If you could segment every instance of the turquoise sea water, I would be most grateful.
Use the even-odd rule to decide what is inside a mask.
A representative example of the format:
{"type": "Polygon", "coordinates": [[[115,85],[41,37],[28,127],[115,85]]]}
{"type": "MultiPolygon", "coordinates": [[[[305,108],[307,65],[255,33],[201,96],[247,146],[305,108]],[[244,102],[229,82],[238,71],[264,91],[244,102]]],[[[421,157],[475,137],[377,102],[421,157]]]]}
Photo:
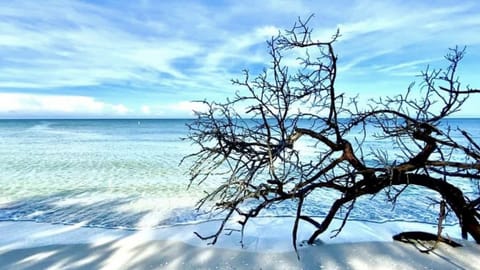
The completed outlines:
{"type": "MultiPolygon", "coordinates": [[[[187,190],[188,178],[186,173],[187,165],[179,165],[180,159],[195,150],[191,143],[180,140],[187,135],[186,120],[0,120],[0,220],[27,220],[39,222],[68,224],[80,223],[86,226],[133,229],[199,221],[211,218],[207,213],[194,211],[194,206],[205,190],[216,185],[213,180],[200,187],[195,186],[187,190]]],[[[395,220],[413,220],[435,224],[436,214],[429,206],[436,195],[424,196],[426,192],[412,187],[400,197],[398,205],[393,209],[381,195],[363,199],[352,214],[353,219],[376,221],[395,220]],[[417,196],[413,206],[407,196],[417,196]]],[[[317,216],[325,215],[332,198],[325,194],[317,194],[305,205],[306,213],[317,216]]],[[[451,125],[467,126],[475,137],[480,140],[480,119],[457,119],[451,120],[451,125]]],[[[293,204],[286,203],[274,206],[263,214],[269,216],[294,215],[293,204]]],[[[366,141],[371,146],[376,146],[376,141],[366,141]]],[[[467,182],[464,189],[469,189],[467,182]]]]}

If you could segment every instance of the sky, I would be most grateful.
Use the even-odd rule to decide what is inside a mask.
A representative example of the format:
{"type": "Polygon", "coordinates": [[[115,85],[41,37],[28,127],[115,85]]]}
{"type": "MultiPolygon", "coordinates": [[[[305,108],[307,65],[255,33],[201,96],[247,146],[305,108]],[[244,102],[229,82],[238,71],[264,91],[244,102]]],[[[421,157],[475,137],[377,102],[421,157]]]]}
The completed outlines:
{"type": "MultiPolygon", "coordinates": [[[[310,25],[314,30],[314,37],[327,40],[338,28],[343,36],[334,44],[338,59],[337,89],[352,97],[358,94],[362,99],[402,93],[426,66],[444,67],[446,62],[443,57],[451,46],[467,46],[467,52],[459,70],[462,85],[480,89],[480,1],[375,1],[330,1],[249,0],[239,1],[148,1],[110,0],[88,1],[37,0],[25,1],[2,1],[0,11],[0,118],[179,118],[192,117],[192,109],[201,109],[195,100],[208,100],[223,101],[240,89],[231,84],[231,79],[242,78],[242,69],[258,71],[270,64],[265,41],[282,30],[289,29],[298,17],[305,18],[314,13],[310,25]]],[[[472,97],[457,116],[480,117],[480,111],[476,107],[480,99],[478,95],[472,97]]]]}

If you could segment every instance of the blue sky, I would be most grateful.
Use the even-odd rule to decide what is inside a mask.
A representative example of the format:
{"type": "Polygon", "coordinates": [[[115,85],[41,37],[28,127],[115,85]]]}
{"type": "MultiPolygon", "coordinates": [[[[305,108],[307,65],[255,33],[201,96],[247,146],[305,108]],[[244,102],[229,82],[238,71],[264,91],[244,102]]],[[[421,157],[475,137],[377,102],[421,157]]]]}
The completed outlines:
{"type": "MultiPolygon", "coordinates": [[[[342,36],[336,45],[339,61],[338,89],[352,96],[359,94],[363,99],[401,93],[425,66],[441,67],[444,63],[443,56],[454,45],[467,46],[467,53],[459,74],[465,85],[480,88],[478,72],[480,65],[480,4],[475,1],[317,1],[259,0],[233,1],[108,1],[35,1],[13,1],[2,1],[0,12],[0,118],[38,117],[189,117],[197,105],[189,101],[201,99],[222,100],[239,89],[231,85],[230,78],[241,78],[242,69],[258,70],[269,61],[264,41],[281,30],[291,27],[298,16],[305,18],[314,13],[311,25],[315,30],[315,37],[326,40],[339,28],[342,36]]],[[[480,116],[480,112],[476,107],[480,97],[474,97],[457,116],[480,116]]]]}

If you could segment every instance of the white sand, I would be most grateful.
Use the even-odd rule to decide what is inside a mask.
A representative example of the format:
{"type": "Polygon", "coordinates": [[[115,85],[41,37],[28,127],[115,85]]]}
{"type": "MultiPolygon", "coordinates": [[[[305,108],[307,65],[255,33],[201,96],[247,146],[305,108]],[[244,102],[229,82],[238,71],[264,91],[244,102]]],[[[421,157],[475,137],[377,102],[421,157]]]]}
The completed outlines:
{"type": "MultiPolygon", "coordinates": [[[[292,250],[291,240],[289,231],[292,219],[286,218],[266,218],[257,220],[247,228],[244,249],[238,244],[239,236],[235,233],[230,236],[223,236],[215,247],[208,246],[193,235],[193,231],[205,232],[214,229],[215,222],[211,222],[194,225],[169,227],[152,230],[134,231],[88,228],[74,226],[39,224],[31,222],[0,222],[0,269],[167,269],[353,269],[477,269],[480,265],[480,247],[471,242],[462,242],[466,247],[454,248],[441,243],[435,251],[428,254],[421,253],[413,245],[395,242],[390,239],[393,234],[406,230],[421,230],[435,232],[434,226],[416,223],[396,222],[385,224],[358,222],[350,222],[339,237],[330,240],[327,234],[321,237],[322,244],[301,247],[299,251],[301,259],[297,260],[296,254],[292,250]]],[[[300,229],[300,240],[305,239],[311,230],[307,225],[300,229]]],[[[456,237],[456,227],[447,227],[446,231],[451,237],[456,237]]]]}

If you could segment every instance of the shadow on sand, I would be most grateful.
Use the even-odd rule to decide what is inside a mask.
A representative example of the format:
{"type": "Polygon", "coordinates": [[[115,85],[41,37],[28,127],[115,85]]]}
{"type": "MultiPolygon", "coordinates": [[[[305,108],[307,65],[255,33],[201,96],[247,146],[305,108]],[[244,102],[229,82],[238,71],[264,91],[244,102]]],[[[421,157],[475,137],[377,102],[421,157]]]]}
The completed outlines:
{"type": "Polygon", "coordinates": [[[127,238],[96,245],[88,244],[54,245],[0,252],[0,269],[130,269],[321,269],[470,269],[474,269],[479,262],[478,255],[479,247],[462,248],[460,257],[458,251],[442,246],[433,254],[428,255],[420,253],[413,248],[401,244],[380,242],[374,243],[336,244],[309,247],[300,250],[300,261],[293,252],[277,253],[257,253],[222,249],[211,247],[195,247],[181,242],[155,241],[138,243],[127,238]]]}
{"type": "MultiPolygon", "coordinates": [[[[352,269],[418,269],[422,268],[435,269],[473,269],[480,264],[479,254],[480,248],[472,243],[466,243],[466,247],[455,249],[440,243],[440,248],[431,254],[420,253],[413,247],[401,243],[385,242],[375,242],[340,244],[326,244],[304,247],[299,250],[300,261],[294,252],[270,252],[266,250],[249,251],[212,247],[196,238],[192,232],[200,226],[178,226],[146,230],[121,230],[92,228],[100,225],[108,227],[114,224],[127,227],[139,223],[149,212],[129,212],[121,209],[132,201],[132,197],[94,202],[83,202],[78,204],[66,203],[65,198],[66,194],[61,193],[53,196],[37,197],[0,206],[0,216],[5,217],[15,217],[38,222],[14,221],[0,222],[0,269],[165,269],[352,269]],[[62,218],[75,225],[55,225],[47,224],[56,218],[62,218]],[[76,241],[75,237],[90,239],[83,243],[76,241]],[[92,215],[93,210],[99,214],[92,215]]],[[[167,219],[178,216],[178,211],[189,211],[179,208],[172,210],[167,219]]],[[[204,229],[212,224],[202,224],[204,229]]],[[[81,192],[72,196],[82,196],[81,192]]]]}

